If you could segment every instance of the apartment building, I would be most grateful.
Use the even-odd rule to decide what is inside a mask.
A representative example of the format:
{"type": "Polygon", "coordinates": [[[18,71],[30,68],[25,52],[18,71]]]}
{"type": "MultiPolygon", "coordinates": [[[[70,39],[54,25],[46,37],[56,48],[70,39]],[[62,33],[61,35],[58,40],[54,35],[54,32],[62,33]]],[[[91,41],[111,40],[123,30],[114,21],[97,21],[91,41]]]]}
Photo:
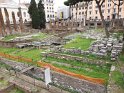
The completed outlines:
{"type": "Polygon", "coordinates": [[[55,12],[54,11],[54,0],[42,0],[45,8],[45,14],[47,23],[48,22],[51,20],[55,20],[55,15],[54,17],[55,12]]]}
{"type": "MultiPolygon", "coordinates": [[[[77,20],[75,21],[80,21],[84,19],[85,18],[88,20],[101,19],[99,12],[98,7],[95,1],[96,0],[91,1],[88,5],[88,9],[85,3],[83,2],[79,2],[78,4],[70,6],[71,7],[70,10],[72,19],[77,20]],[[87,12],[86,11],[87,9],[87,12]],[[87,14],[87,17],[86,15],[87,14]]],[[[117,18],[117,14],[118,10],[117,4],[116,6],[111,0],[105,0],[105,1],[102,6],[102,12],[105,19],[109,19],[108,18],[110,19],[117,18]]],[[[120,6],[119,12],[120,14],[119,13],[119,18],[124,18],[124,4],[120,6]]],[[[113,0],[117,3],[118,3],[118,0],[113,0]]]]}

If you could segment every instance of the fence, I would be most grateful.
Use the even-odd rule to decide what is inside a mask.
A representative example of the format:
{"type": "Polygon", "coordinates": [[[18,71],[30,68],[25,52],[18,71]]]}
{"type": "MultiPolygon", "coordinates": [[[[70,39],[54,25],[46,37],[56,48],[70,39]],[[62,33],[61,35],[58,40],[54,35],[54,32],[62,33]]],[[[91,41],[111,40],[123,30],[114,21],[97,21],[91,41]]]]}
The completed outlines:
{"type": "MultiPolygon", "coordinates": [[[[95,83],[99,84],[103,84],[101,85],[105,84],[105,80],[103,79],[98,78],[94,78],[82,75],[78,74],[77,74],[70,72],[67,71],[56,67],[50,64],[40,61],[36,62],[37,65],[41,67],[45,67],[43,68],[48,67],[49,67],[53,70],[57,72],[65,74],[73,77],[85,80],[95,83]]],[[[20,61],[28,62],[29,63],[33,63],[33,60],[31,59],[17,56],[15,56],[3,53],[0,53],[0,56],[13,60],[20,61]]]]}

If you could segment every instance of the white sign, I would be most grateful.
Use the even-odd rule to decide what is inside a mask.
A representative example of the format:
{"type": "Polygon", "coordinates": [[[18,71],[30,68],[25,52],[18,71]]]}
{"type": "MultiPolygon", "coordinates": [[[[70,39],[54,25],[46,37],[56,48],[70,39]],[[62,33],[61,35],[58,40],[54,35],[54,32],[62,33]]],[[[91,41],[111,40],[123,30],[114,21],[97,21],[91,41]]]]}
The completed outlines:
{"type": "Polygon", "coordinates": [[[47,85],[52,82],[51,79],[50,72],[50,68],[47,68],[45,71],[45,81],[46,85],[47,85]]]}

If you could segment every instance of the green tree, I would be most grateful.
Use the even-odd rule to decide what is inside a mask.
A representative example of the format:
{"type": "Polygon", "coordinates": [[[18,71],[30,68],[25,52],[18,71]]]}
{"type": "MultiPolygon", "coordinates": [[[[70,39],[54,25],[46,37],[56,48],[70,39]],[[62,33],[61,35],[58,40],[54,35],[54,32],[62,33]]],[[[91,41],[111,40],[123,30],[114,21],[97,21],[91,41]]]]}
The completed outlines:
{"type": "Polygon", "coordinates": [[[120,6],[123,5],[124,1],[124,0],[117,0],[119,1],[112,0],[112,1],[114,4],[115,5],[118,7],[117,17],[119,20],[119,16],[120,6]]]}
{"type": "Polygon", "coordinates": [[[38,10],[37,5],[35,1],[36,0],[31,0],[30,5],[28,10],[28,14],[29,13],[32,20],[32,28],[37,29],[39,28],[40,22],[40,18],[38,10]]]}
{"type": "MultiPolygon", "coordinates": [[[[102,13],[102,6],[105,1],[106,0],[95,0],[96,3],[98,7],[100,15],[102,22],[104,25],[106,36],[109,37],[109,31],[108,31],[106,23],[104,17],[102,13]]],[[[94,0],[68,0],[63,3],[68,6],[68,5],[72,4],[70,5],[74,5],[78,3],[79,2],[89,2],[94,0]]]]}
{"type": "Polygon", "coordinates": [[[42,0],[40,0],[38,4],[38,10],[40,18],[40,29],[41,29],[46,27],[45,23],[46,24],[45,14],[44,5],[42,4],[42,0]]]}

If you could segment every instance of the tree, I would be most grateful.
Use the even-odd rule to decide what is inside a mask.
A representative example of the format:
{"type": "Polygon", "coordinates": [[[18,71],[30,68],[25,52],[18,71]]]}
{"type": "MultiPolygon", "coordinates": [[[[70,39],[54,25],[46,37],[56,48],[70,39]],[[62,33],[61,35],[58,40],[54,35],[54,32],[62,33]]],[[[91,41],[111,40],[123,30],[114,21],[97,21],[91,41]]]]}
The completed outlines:
{"type": "MultiPolygon", "coordinates": [[[[105,1],[106,0],[95,0],[96,3],[98,7],[101,19],[105,29],[106,36],[109,37],[109,31],[108,31],[106,23],[104,17],[102,13],[102,11],[101,7],[105,1]]],[[[68,6],[69,4],[74,5],[79,2],[84,2],[82,1],[86,2],[95,1],[93,0],[67,0],[69,1],[65,1],[64,4],[68,6]]]]}
{"type": "Polygon", "coordinates": [[[37,5],[35,1],[36,0],[31,0],[30,5],[28,10],[28,14],[29,13],[32,20],[32,28],[37,29],[39,28],[40,20],[40,18],[38,10],[37,5]]]}
{"type": "MultiPolygon", "coordinates": [[[[124,4],[124,0],[118,0],[118,3],[116,3],[117,1],[112,0],[112,1],[114,4],[115,5],[118,7],[117,19],[119,19],[120,6],[124,4]]],[[[123,32],[123,42],[124,40],[124,30],[123,32]]],[[[119,25],[119,20],[117,23],[118,27],[119,25]]]]}
{"type": "Polygon", "coordinates": [[[38,4],[38,9],[39,15],[40,19],[39,17],[40,21],[40,29],[43,28],[47,27],[46,26],[45,24],[46,24],[45,14],[44,5],[42,4],[42,0],[40,0],[38,4]]]}
{"type": "Polygon", "coordinates": [[[111,1],[115,4],[114,5],[118,6],[117,18],[119,19],[119,16],[120,6],[123,5],[123,0],[116,0],[118,1],[113,0],[111,1]],[[118,3],[115,2],[119,1],[118,2],[118,3]]]}

